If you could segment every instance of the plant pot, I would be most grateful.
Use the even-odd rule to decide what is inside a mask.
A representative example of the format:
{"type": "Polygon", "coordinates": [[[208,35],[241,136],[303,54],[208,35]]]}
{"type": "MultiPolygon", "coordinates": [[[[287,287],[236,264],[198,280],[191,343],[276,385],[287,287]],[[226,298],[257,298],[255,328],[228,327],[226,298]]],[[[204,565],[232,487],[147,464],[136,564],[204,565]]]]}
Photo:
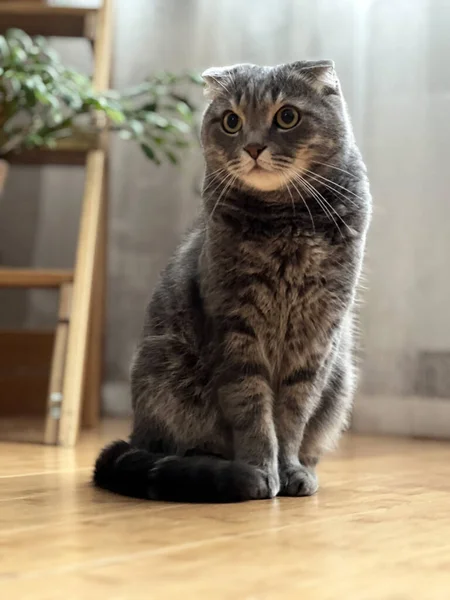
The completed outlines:
{"type": "Polygon", "coordinates": [[[0,195],[2,194],[5,184],[8,172],[9,165],[8,164],[5,160],[0,159],[0,195]]]}

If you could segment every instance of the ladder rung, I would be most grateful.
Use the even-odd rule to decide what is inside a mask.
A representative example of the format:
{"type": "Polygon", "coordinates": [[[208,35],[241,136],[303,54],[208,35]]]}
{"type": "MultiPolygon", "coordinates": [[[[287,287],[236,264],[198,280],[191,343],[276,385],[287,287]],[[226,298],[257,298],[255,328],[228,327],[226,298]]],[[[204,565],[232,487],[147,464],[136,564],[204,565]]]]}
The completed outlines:
{"type": "Polygon", "coordinates": [[[69,283],[73,281],[73,270],[63,269],[31,269],[9,268],[0,268],[0,287],[7,288],[57,288],[65,283],[69,283]]]}

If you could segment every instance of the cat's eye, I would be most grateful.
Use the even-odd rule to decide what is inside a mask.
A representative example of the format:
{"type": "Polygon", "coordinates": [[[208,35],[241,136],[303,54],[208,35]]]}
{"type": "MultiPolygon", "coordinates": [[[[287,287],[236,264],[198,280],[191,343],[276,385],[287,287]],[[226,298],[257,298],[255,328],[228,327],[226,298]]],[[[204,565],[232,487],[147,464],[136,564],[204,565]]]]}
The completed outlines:
{"type": "Polygon", "coordinates": [[[298,111],[295,107],[285,106],[278,110],[275,116],[274,121],[277,127],[284,129],[290,129],[296,126],[300,120],[300,116],[298,111]]]}
{"type": "Polygon", "coordinates": [[[242,127],[242,119],[235,113],[231,111],[227,111],[224,115],[222,122],[222,126],[225,131],[230,134],[234,134],[240,131],[242,127]]]}

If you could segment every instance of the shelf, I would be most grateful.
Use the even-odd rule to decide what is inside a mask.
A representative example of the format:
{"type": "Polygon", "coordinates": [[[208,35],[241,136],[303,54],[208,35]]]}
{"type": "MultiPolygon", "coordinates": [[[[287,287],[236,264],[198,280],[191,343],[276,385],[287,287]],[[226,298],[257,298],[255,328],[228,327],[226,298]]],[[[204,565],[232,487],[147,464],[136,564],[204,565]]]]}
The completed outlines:
{"type": "MultiPolygon", "coordinates": [[[[92,427],[98,423],[100,411],[100,388],[102,368],[102,350],[104,327],[104,311],[106,268],[107,192],[107,142],[108,132],[101,123],[101,131],[90,139],[61,141],[55,150],[41,150],[3,157],[9,162],[23,164],[86,164],[86,174],[74,270],[30,269],[0,268],[0,287],[39,288],[71,288],[70,324],[67,334],[67,345],[63,353],[63,370],[61,386],[63,400],[60,414],[53,415],[46,403],[46,425],[57,419],[57,444],[72,448],[76,442],[81,418],[92,427]]],[[[0,0],[0,33],[11,27],[24,29],[28,34],[64,37],[84,37],[93,41],[94,59],[93,87],[97,90],[104,90],[110,86],[112,48],[112,0],[92,3],[87,0],[71,0],[71,6],[55,6],[39,0],[7,2],[0,0]]],[[[59,371],[55,343],[52,365],[52,374],[59,371]]],[[[44,442],[51,443],[47,434],[44,442]]]]}
{"type": "Polygon", "coordinates": [[[61,165],[82,166],[86,164],[87,156],[89,151],[104,148],[106,131],[101,133],[79,135],[77,137],[60,140],[54,149],[38,149],[21,152],[17,154],[10,154],[4,157],[11,165],[61,165]]]}
{"type": "Polygon", "coordinates": [[[34,150],[26,151],[16,155],[8,156],[8,162],[13,165],[26,165],[35,166],[42,165],[83,166],[86,162],[86,158],[88,149],[83,150],[81,149],[66,150],[52,149],[51,150],[43,149],[39,150],[34,150]]]}
{"type": "Polygon", "coordinates": [[[0,268],[0,288],[58,288],[65,283],[69,283],[73,281],[73,271],[68,269],[38,269],[0,268]]]}
{"type": "Polygon", "coordinates": [[[92,39],[100,2],[86,2],[74,3],[70,6],[56,6],[50,3],[35,1],[0,1],[0,33],[4,33],[8,28],[17,28],[22,29],[30,35],[35,35],[69,37],[84,37],[92,39]]]}

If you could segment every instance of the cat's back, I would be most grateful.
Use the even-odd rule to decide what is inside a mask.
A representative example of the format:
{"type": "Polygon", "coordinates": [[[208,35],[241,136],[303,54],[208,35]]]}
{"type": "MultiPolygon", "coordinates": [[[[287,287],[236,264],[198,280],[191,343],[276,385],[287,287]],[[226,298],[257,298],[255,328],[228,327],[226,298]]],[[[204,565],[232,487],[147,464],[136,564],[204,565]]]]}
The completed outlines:
{"type": "Polygon", "coordinates": [[[193,226],[185,235],[165,268],[161,273],[148,307],[145,330],[149,333],[154,334],[167,332],[168,328],[177,330],[184,321],[185,325],[191,319],[190,315],[203,312],[200,290],[199,271],[199,261],[205,239],[205,229],[202,217],[199,217],[193,226]]]}

